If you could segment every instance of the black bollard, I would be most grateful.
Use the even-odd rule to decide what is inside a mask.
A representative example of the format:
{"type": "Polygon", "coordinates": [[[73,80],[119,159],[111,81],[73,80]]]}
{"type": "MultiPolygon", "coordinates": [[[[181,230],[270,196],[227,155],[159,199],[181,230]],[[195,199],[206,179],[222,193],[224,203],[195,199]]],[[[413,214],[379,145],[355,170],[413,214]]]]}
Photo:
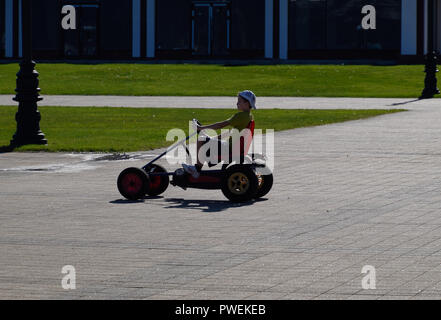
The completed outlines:
{"type": "Polygon", "coordinates": [[[17,74],[16,87],[16,95],[13,100],[19,102],[18,111],[15,117],[17,124],[17,129],[11,141],[11,146],[15,147],[28,144],[38,144],[43,145],[48,143],[39,125],[41,116],[37,108],[37,102],[43,99],[39,95],[40,88],[39,87],[38,72],[34,69],[36,64],[32,59],[31,8],[32,0],[22,0],[23,28],[23,60],[20,64],[20,69],[17,74]]]}
{"type": "Polygon", "coordinates": [[[425,74],[426,72],[425,83],[425,87],[420,97],[422,99],[433,98],[434,95],[440,93],[440,91],[437,87],[437,82],[436,73],[440,71],[437,68],[437,54],[433,50],[430,54],[426,55],[425,74]]]}
{"type": "Polygon", "coordinates": [[[435,1],[428,0],[427,29],[427,33],[428,49],[427,54],[425,58],[425,71],[426,75],[425,80],[425,86],[419,99],[433,98],[434,95],[441,93],[437,87],[437,82],[436,73],[438,72],[437,65],[437,55],[434,49],[435,43],[435,12],[436,14],[435,5],[435,1]]]}

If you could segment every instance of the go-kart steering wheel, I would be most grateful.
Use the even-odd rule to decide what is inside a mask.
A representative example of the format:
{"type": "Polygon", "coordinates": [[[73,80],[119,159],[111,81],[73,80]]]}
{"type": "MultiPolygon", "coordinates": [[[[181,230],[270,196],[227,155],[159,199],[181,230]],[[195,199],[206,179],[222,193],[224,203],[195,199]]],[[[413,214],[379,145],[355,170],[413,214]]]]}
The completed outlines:
{"type": "Polygon", "coordinates": [[[200,129],[199,131],[198,126],[201,126],[201,123],[196,119],[191,120],[193,121],[193,124],[198,133],[200,132],[200,129]]]}

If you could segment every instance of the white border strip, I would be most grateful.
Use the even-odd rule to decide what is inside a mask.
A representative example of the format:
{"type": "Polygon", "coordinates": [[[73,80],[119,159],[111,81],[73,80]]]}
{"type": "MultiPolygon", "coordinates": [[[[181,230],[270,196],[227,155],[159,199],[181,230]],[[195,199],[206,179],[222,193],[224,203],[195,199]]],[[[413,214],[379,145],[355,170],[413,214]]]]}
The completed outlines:
{"type": "Polygon", "coordinates": [[[416,55],[417,53],[417,0],[402,0],[401,26],[401,55],[416,55]]]}
{"type": "Polygon", "coordinates": [[[438,0],[438,10],[436,20],[438,32],[438,37],[437,50],[440,51],[441,51],[441,0],[438,0]]]}
{"type": "Polygon", "coordinates": [[[273,0],[265,0],[265,58],[273,59],[273,0]]]}
{"type": "Polygon", "coordinates": [[[5,0],[5,57],[10,58],[8,57],[13,57],[13,0],[5,0]]]}
{"type": "Polygon", "coordinates": [[[140,0],[132,0],[132,57],[133,57],[137,58],[141,56],[141,44],[140,46],[141,40],[141,5],[140,0]]]}
{"type": "Polygon", "coordinates": [[[146,18],[147,16],[146,27],[146,38],[147,36],[146,43],[146,54],[148,58],[154,58],[155,56],[155,4],[155,0],[147,0],[147,11],[146,18]]]}
{"type": "Polygon", "coordinates": [[[19,16],[18,17],[18,30],[19,28],[18,35],[19,39],[18,40],[18,55],[19,57],[23,57],[23,35],[22,16],[22,0],[18,0],[18,12],[19,16]]]}
{"type": "Polygon", "coordinates": [[[288,57],[288,0],[280,0],[279,4],[280,8],[279,13],[279,58],[282,59],[287,59],[288,57]]]}
{"type": "MultiPolygon", "coordinates": [[[[428,51],[428,4],[428,0],[425,0],[424,3],[424,54],[426,55],[428,51]]],[[[434,0],[429,0],[429,1],[433,1],[434,0]]]]}

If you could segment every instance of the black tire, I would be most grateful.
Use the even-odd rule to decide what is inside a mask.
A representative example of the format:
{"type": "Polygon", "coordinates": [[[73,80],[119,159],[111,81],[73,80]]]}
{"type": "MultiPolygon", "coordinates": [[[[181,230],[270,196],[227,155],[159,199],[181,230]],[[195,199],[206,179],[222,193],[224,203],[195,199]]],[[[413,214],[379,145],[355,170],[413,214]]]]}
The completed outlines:
{"type": "Polygon", "coordinates": [[[223,194],[232,202],[245,202],[253,199],[257,192],[258,184],[258,180],[256,175],[254,171],[249,167],[241,165],[233,165],[226,170],[222,183],[221,189],[223,194]]]}
{"type": "Polygon", "coordinates": [[[255,198],[260,198],[268,194],[271,189],[273,185],[273,174],[267,174],[265,175],[257,173],[256,175],[258,179],[258,187],[257,192],[255,198]]]}
{"type": "Polygon", "coordinates": [[[149,182],[149,178],[146,172],[142,169],[134,167],[130,167],[122,171],[118,177],[117,182],[118,189],[121,195],[130,200],[134,200],[143,199],[148,189],[149,182]]]}
{"type": "MultiPolygon", "coordinates": [[[[149,175],[150,179],[149,185],[148,189],[146,193],[150,196],[157,196],[164,192],[168,187],[169,185],[169,176],[167,175],[163,175],[157,176],[153,175],[151,176],[149,175]]],[[[146,166],[146,171],[148,174],[152,173],[161,172],[167,172],[166,169],[161,166],[156,164],[153,164],[147,167],[146,166]]]]}

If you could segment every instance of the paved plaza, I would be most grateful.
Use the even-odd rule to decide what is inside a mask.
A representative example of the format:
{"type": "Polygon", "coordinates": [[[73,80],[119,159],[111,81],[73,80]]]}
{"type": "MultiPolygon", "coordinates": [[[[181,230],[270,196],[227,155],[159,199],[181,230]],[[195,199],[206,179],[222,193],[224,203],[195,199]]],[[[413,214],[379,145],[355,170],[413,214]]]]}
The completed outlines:
{"type": "MultiPolygon", "coordinates": [[[[38,102],[38,106],[103,106],[107,107],[162,108],[221,108],[223,109],[234,108],[237,101],[237,97],[191,97],[185,96],[181,97],[145,96],[112,96],[108,95],[94,96],[85,95],[81,96],[51,95],[44,95],[42,101],[38,102]]],[[[257,105],[258,109],[271,109],[275,108],[286,109],[333,109],[337,108],[344,109],[396,109],[411,104],[418,106],[422,104],[436,104],[436,102],[418,101],[414,99],[390,98],[329,98],[293,97],[257,97],[257,105]]],[[[14,105],[16,104],[12,99],[15,95],[0,95],[0,105],[14,105]]]]}
{"type": "MultiPolygon", "coordinates": [[[[162,150],[130,153],[120,161],[105,154],[31,153],[0,153],[0,299],[441,299],[441,100],[384,99],[278,98],[257,98],[263,108],[403,108],[409,111],[356,121],[285,131],[276,133],[274,187],[265,199],[253,203],[233,204],[227,201],[219,190],[184,190],[172,186],[161,196],[134,202],[123,200],[116,187],[116,179],[120,171],[129,166],[141,166],[162,150]],[[62,267],[72,265],[76,273],[76,290],[62,289],[62,267]],[[371,275],[369,284],[375,284],[375,289],[364,289],[361,282],[371,275]],[[373,272],[361,273],[364,266],[375,267],[375,278],[373,272]]],[[[129,101],[114,104],[130,106],[159,106],[204,107],[233,106],[235,98],[159,98],[137,97],[139,105],[129,101]]],[[[69,105],[99,105],[92,96],[79,101],[73,97],[60,97],[69,105]]],[[[53,98],[46,95],[40,105],[53,98]]],[[[162,162],[170,170],[177,168],[162,162]]]]}

